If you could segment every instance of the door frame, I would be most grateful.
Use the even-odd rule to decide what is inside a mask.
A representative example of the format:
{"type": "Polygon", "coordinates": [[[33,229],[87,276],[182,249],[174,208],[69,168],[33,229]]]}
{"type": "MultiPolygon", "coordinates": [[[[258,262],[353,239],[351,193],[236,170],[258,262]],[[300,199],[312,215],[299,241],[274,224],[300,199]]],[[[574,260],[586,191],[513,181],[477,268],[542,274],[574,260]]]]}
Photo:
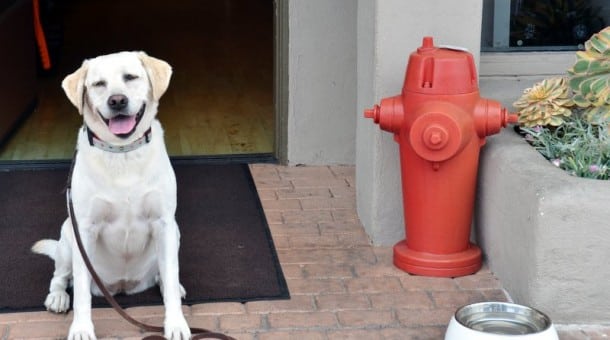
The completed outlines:
{"type": "Polygon", "coordinates": [[[287,0],[274,0],[274,77],[273,94],[275,117],[274,155],[281,164],[287,164],[288,126],[288,93],[289,79],[288,50],[289,28],[289,13],[287,0]]]}

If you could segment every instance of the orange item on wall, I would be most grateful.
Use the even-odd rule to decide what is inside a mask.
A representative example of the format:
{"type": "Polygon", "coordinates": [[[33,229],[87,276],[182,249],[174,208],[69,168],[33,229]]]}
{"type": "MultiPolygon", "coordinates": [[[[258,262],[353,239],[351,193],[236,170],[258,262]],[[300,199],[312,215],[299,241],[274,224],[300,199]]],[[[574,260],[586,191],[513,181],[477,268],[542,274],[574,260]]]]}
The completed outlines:
{"type": "Polygon", "coordinates": [[[33,0],[33,8],[34,28],[35,36],[37,43],[41,59],[42,66],[45,70],[49,70],[51,67],[51,62],[45,35],[40,17],[40,9],[39,0],[33,0]]]}

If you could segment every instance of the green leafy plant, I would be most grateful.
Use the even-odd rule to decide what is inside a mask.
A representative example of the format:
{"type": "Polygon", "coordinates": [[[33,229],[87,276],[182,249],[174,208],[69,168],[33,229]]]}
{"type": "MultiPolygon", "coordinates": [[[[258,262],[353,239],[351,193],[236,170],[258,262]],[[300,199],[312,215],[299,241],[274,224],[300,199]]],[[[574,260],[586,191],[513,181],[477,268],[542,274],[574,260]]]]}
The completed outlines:
{"type": "Polygon", "coordinates": [[[607,180],[610,175],[610,140],[607,125],[592,124],[580,117],[576,116],[568,119],[561,125],[553,128],[543,126],[520,128],[525,134],[525,139],[544,156],[556,166],[573,175],[587,178],[607,180]]]}

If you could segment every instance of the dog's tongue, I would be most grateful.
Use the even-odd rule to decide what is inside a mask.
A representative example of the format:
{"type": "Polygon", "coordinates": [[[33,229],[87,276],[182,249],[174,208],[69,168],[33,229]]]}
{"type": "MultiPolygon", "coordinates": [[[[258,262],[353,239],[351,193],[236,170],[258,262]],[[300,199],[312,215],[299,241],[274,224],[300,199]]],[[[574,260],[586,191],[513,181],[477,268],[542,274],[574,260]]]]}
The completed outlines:
{"type": "Polygon", "coordinates": [[[111,132],[116,135],[121,134],[125,134],[131,132],[136,124],[136,116],[130,116],[121,115],[111,118],[108,125],[111,132]]]}

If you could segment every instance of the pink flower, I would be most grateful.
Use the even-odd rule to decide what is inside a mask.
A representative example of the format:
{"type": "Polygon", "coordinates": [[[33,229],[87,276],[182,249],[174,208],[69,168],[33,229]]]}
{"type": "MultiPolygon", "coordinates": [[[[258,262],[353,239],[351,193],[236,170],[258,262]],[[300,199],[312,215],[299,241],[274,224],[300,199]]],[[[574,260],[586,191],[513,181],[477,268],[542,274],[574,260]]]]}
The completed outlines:
{"type": "Polygon", "coordinates": [[[557,166],[555,167],[560,167],[560,165],[564,162],[560,159],[555,159],[551,161],[553,165],[557,166]]]}
{"type": "Polygon", "coordinates": [[[599,166],[594,164],[589,166],[589,171],[592,173],[596,173],[600,171],[601,170],[599,166]]]}

